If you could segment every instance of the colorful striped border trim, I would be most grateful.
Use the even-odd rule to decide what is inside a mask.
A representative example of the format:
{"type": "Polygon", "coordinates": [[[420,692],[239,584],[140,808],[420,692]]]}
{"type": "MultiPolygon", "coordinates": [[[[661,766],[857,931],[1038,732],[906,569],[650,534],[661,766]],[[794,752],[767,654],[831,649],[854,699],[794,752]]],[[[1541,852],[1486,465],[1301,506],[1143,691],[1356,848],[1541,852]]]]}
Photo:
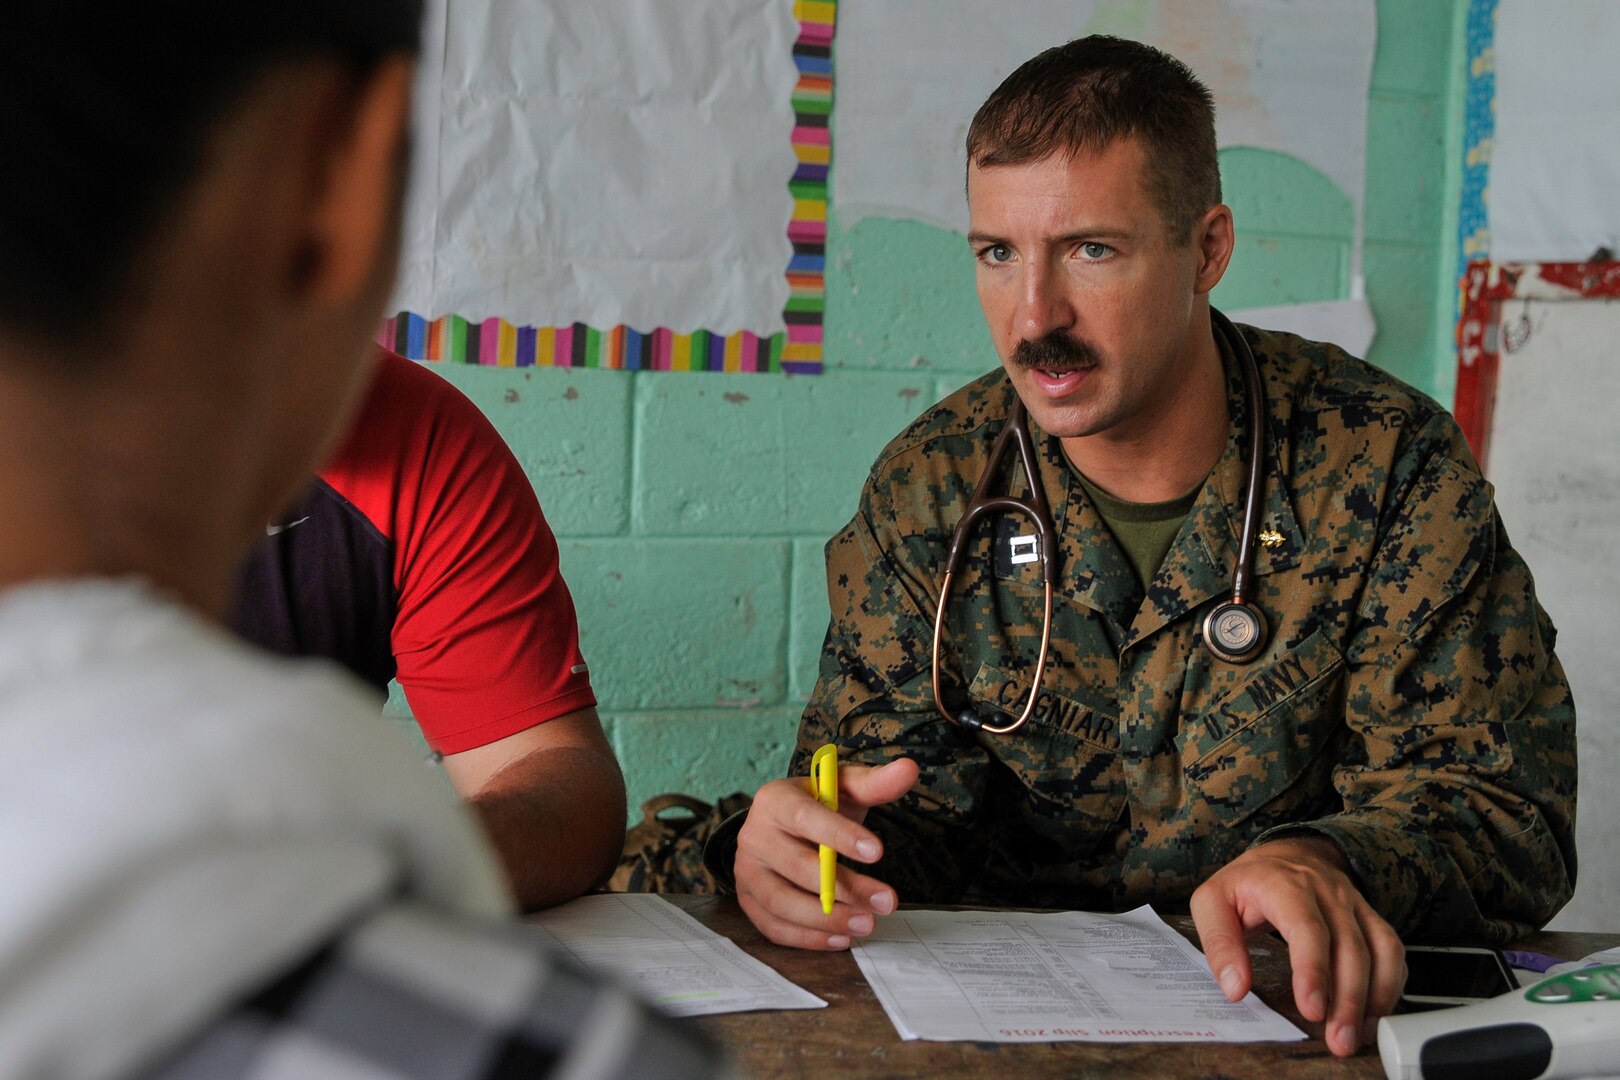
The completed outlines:
{"type": "Polygon", "coordinates": [[[1459,289],[1456,316],[1460,318],[1466,303],[1470,263],[1489,259],[1491,245],[1488,210],[1488,191],[1492,148],[1494,137],[1496,87],[1494,46],[1499,0],[1469,0],[1466,19],[1466,73],[1462,183],[1456,243],[1456,279],[1459,289]]]}
{"type": "Polygon", "coordinates": [[[787,231],[793,253],[786,271],[790,293],[784,314],[788,339],[783,352],[783,371],[809,373],[821,371],[825,288],[828,188],[831,153],[830,119],[833,100],[832,46],[836,22],[835,0],[794,0],[794,13],[800,32],[791,52],[799,77],[791,98],[795,116],[792,143],[797,165],[789,186],[794,199],[794,212],[787,231]]]}
{"type": "Polygon", "coordinates": [[[619,370],[820,373],[822,369],[828,188],[831,153],[830,119],[833,100],[832,46],[836,21],[837,0],[794,0],[793,10],[800,29],[791,53],[799,76],[791,98],[795,119],[791,140],[797,164],[789,185],[794,207],[787,233],[793,251],[786,273],[790,295],[783,313],[786,330],[766,337],[746,330],[723,336],[703,329],[682,335],[665,328],[642,332],[624,325],[602,330],[577,323],[562,327],[519,326],[494,317],[476,323],[454,314],[430,320],[409,311],[381,320],[376,341],[409,359],[510,367],[546,366],[619,370]]]}
{"type": "Polygon", "coordinates": [[[783,360],[784,349],[792,347],[790,332],[763,337],[745,330],[725,337],[702,330],[683,335],[662,328],[646,333],[620,325],[604,331],[579,323],[563,327],[518,326],[494,317],[477,324],[454,314],[430,321],[410,312],[382,320],[376,340],[409,359],[508,367],[554,367],[673,371],[758,372],[797,370],[801,373],[819,372],[819,360],[810,371],[792,368],[783,360]]]}

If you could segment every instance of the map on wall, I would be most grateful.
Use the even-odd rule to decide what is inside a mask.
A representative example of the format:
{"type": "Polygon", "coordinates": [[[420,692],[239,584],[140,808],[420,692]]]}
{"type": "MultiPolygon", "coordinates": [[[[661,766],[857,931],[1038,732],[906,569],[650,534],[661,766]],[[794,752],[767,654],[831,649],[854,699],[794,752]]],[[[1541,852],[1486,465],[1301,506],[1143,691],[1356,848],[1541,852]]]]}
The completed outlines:
{"type": "MultiPolygon", "coordinates": [[[[966,234],[963,145],[972,115],[998,84],[1021,63],[1052,46],[1092,32],[1146,41],[1186,62],[1210,88],[1217,101],[1217,136],[1220,147],[1250,147],[1290,154],[1321,172],[1353,203],[1356,223],[1350,266],[1352,282],[1360,282],[1368,107],[1377,18],[1373,0],[983,0],[844,0],[839,9],[839,167],[834,182],[835,204],[844,227],[865,216],[908,218],[966,234]]],[[[1335,327],[1362,319],[1371,324],[1358,291],[1353,303],[1316,305],[1293,330],[1326,320],[1335,327]]]]}
{"type": "Polygon", "coordinates": [[[502,364],[701,370],[814,372],[820,361],[834,3],[808,0],[708,0],[697,6],[654,0],[430,0],[417,88],[411,184],[400,273],[382,340],[411,358],[502,364]]]}

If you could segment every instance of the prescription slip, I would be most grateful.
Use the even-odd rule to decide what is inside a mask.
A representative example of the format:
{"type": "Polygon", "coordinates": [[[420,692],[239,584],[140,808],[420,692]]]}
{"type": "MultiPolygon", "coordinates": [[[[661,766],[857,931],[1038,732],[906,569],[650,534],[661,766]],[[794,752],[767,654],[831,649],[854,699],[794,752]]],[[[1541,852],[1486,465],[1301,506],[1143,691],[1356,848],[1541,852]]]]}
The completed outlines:
{"type": "Polygon", "coordinates": [[[1248,1042],[1301,1040],[1307,1036],[1251,993],[1239,1002],[1227,1002],[1199,950],[1145,906],[1120,915],[905,910],[879,920],[875,932],[853,946],[854,957],[903,1040],[1007,1042],[1248,1042]]]}
{"type": "Polygon", "coordinates": [[[586,966],[602,969],[672,1015],[686,1017],[745,1011],[824,1008],[828,1003],[796,985],[655,894],[606,894],[587,896],[530,917],[528,921],[542,929],[556,947],[586,966]]]}

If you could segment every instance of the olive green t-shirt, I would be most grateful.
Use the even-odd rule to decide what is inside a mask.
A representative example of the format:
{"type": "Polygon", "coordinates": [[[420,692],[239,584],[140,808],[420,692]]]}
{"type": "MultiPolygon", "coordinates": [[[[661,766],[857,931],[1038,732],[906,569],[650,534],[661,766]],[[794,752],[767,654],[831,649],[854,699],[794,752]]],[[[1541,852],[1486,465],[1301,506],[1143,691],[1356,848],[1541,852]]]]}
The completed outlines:
{"type": "Polygon", "coordinates": [[[1099,514],[1120,545],[1144,589],[1152,581],[1174,541],[1183,521],[1195,503],[1199,488],[1195,488],[1185,496],[1163,502],[1135,503],[1118,499],[1098,488],[1077,470],[1073,470],[1099,514]]]}

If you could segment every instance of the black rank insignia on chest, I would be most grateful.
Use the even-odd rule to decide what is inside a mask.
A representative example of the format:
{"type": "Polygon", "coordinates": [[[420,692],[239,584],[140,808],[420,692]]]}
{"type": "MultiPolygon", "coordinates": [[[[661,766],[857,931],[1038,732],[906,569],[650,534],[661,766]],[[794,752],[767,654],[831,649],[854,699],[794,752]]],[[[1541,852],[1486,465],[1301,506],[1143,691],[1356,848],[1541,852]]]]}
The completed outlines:
{"type": "Polygon", "coordinates": [[[1003,514],[995,518],[994,575],[999,580],[1040,579],[1042,553],[1038,534],[1027,520],[1015,514],[1003,514]]]}

